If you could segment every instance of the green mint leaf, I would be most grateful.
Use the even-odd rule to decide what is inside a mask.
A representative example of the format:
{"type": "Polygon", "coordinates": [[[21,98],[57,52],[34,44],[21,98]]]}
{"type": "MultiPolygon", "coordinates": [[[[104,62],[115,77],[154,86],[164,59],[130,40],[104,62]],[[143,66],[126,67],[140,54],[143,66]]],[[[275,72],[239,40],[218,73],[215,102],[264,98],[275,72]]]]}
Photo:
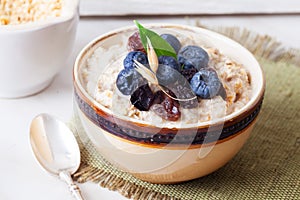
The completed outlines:
{"type": "Polygon", "coordinates": [[[177,56],[175,51],[171,45],[162,38],[156,33],[142,26],[138,21],[134,20],[134,22],[138,28],[139,30],[141,41],[143,45],[144,48],[147,49],[147,37],[150,40],[155,52],[157,55],[157,57],[164,55],[165,56],[171,56],[177,59],[177,56]]]}

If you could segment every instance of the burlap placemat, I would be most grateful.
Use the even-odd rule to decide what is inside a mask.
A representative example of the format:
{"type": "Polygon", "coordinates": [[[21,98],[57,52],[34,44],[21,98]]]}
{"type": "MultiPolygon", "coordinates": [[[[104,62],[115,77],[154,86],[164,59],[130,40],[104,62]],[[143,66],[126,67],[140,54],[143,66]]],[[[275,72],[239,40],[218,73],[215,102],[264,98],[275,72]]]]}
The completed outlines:
{"type": "MultiPolygon", "coordinates": [[[[241,30],[237,28],[223,28],[216,30],[239,42],[251,51],[258,59],[265,72],[267,84],[264,103],[257,123],[250,138],[240,152],[227,164],[217,171],[205,177],[179,184],[171,185],[161,185],[148,183],[135,178],[129,174],[118,170],[106,162],[102,158],[88,141],[79,141],[82,154],[82,162],[80,168],[73,178],[79,182],[92,181],[111,190],[116,190],[126,197],[139,200],[148,199],[161,199],[165,200],[178,199],[192,200],[197,199],[300,199],[300,71],[299,52],[281,48],[280,43],[276,42],[269,36],[261,36],[246,30],[241,30]]],[[[80,135],[84,132],[76,116],[70,124],[75,133],[80,135]]]]}

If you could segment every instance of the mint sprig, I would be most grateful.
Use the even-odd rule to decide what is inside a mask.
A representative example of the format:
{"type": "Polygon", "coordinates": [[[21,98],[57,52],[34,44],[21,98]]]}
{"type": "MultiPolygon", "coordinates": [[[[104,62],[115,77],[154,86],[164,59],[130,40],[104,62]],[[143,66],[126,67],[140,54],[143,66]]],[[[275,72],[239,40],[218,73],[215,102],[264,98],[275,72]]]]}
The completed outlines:
{"type": "Polygon", "coordinates": [[[148,43],[147,37],[149,39],[152,45],[154,50],[157,55],[157,57],[164,55],[165,56],[171,56],[177,59],[177,55],[175,51],[171,45],[162,38],[156,33],[142,26],[138,21],[134,20],[134,22],[136,25],[138,27],[141,40],[142,43],[144,48],[147,49],[148,43]]]}

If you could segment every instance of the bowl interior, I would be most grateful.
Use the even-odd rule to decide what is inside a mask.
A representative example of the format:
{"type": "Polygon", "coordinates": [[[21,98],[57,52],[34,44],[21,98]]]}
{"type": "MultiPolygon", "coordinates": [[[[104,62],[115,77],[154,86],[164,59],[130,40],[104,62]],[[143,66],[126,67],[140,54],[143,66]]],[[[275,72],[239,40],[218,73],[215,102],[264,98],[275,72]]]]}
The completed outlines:
{"type": "MultiPolygon", "coordinates": [[[[187,40],[189,44],[199,45],[201,46],[217,48],[221,53],[229,57],[233,60],[244,65],[251,77],[252,96],[249,102],[241,109],[225,117],[225,119],[218,119],[222,122],[233,119],[249,109],[259,101],[264,91],[264,78],[262,70],[255,58],[248,50],[236,42],[226,37],[214,32],[204,29],[196,27],[168,24],[170,25],[155,24],[145,25],[159,34],[166,33],[170,33],[176,35],[181,40],[187,40]]],[[[95,101],[90,92],[96,89],[98,77],[109,65],[129,51],[126,50],[128,37],[137,29],[133,26],[119,29],[100,36],[88,44],[81,52],[78,56],[74,68],[74,83],[83,95],[97,108],[109,114],[112,114],[110,110],[95,101]],[[98,61],[98,69],[90,69],[92,73],[85,74],[88,60],[91,56],[100,47],[102,54],[98,61]],[[92,80],[88,85],[88,80],[92,80]]],[[[205,126],[218,122],[218,120],[213,122],[211,121],[203,122],[195,124],[181,125],[181,127],[186,128],[198,126],[205,126]]],[[[124,116],[118,116],[116,117],[144,124],[148,124],[148,122],[134,119],[124,116]]]]}

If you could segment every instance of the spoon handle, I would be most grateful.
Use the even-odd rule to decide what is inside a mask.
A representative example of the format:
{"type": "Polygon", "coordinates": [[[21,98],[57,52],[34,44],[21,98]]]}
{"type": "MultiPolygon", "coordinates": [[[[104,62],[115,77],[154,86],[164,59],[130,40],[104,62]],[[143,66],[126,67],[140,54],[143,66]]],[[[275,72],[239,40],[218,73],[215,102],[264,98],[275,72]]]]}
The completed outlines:
{"type": "Polygon", "coordinates": [[[79,200],[84,200],[84,198],[82,197],[80,189],[75,183],[72,179],[70,173],[66,171],[63,171],[59,173],[60,178],[66,182],[68,184],[70,192],[71,192],[74,198],[74,199],[79,200]]]}

